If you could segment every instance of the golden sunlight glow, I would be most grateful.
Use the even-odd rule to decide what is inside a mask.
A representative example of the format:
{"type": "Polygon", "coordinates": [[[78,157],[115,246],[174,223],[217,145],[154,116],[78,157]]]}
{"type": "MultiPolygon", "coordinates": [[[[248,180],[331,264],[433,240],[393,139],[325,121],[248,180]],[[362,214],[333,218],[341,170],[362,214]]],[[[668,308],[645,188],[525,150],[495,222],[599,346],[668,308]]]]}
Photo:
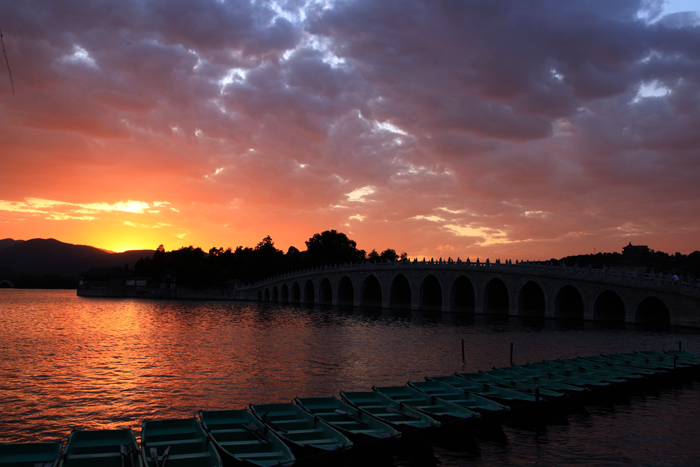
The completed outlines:
{"type": "Polygon", "coordinates": [[[484,246],[508,242],[507,237],[504,232],[482,227],[463,226],[452,224],[449,225],[444,225],[444,228],[450,232],[459,236],[474,237],[481,237],[484,239],[477,244],[484,246]]]}
{"type": "Polygon", "coordinates": [[[375,191],[374,187],[368,186],[364,186],[366,187],[359,188],[347,194],[346,195],[349,201],[358,202],[366,202],[365,197],[374,193],[375,191]]]}
{"type": "Polygon", "coordinates": [[[112,204],[104,203],[97,203],[81,204],[77,205],[88,211],[117,211],[137,213],[143,212],[149,208],[149,203],[129,200],[127,201],[123,201],[112,204]]]}
{"type": "Polygon", "coordinates": [[[92,243],[96,246],[114,252],[122,252],[132,250],[155,250],[159,244],[163,243],[163,240],[159,234],[150,234],[141,230],[130,229],[133,231],[123,230],[119,230],[113,233],[108,232],[95,235],[95,239],[92,243]]]}
{"type": "MultiPolygon", "coordinates": [[[[148,211],[151,206],[148,202],[130,200],[113,203],[74,203],[36,198],[28,198],[21,202],[0,200],[0,211],[28,212],[33,213],[44,213],[53,216],[52,219],[56,220],[67,219],[75,219],[80,218],[86,220],[91,220],[94,218],[87,216],[72,216],[71,213],[87,214],[97,212],[107,212],[111,211],[137,213],[142,213],[148,211]]],[[[155,208],[169,204],[168,202],[160,201],[156,201],[151,204],[155,208]]]]}

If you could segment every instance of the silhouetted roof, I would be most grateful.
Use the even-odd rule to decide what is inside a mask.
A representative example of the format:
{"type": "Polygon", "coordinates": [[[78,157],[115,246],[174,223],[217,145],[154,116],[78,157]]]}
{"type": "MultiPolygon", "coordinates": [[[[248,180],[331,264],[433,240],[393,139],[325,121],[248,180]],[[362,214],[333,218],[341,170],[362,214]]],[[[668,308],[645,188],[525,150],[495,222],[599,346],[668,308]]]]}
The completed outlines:
{"type": "Polygon", "coordinates": [[[118,267],[94,267],[83,273],[79,276],[83,278],[94,277],[124,277],[131,276],[132,274],[124,271],[118,267]]]}

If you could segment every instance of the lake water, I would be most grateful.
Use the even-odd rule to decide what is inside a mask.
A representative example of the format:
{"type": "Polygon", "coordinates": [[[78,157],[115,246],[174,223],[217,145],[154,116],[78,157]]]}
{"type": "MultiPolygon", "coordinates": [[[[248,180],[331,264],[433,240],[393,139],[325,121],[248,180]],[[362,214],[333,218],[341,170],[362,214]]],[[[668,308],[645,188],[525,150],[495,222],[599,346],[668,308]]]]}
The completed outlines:
{"type": "MultiPolygon", "coordinates": [[[[65,441],[72,428],[134,428],[138,436],[143,419],[191,417],[200,409],[241,409],[252,403],[290,401],[296,396],[326,396],[344,390],[368,390],[374,385],[396,385],[430,376],[509,365],[512,342],[514,363],[637,350],[676,349],[681,341],[683,349],[700,354],[700,330],[667,328],[653,329],[628,326],[605,328],[594,324],[422,312],[357,309],[322,309],[237,302],[163,301],[81,298],[72,290],[0,290],[0,442],[65,441]],[[462,362],[462,339],[466,356],[462,362]]],[[[388,466],[558,465],[700,465],[700,383],[692,381],[644,390],[608,404],[587,406],[549,423],[534,427],[503,426],[502,437],[459,437],[448,439],[427,439],[388,453],[388,466]]]]}

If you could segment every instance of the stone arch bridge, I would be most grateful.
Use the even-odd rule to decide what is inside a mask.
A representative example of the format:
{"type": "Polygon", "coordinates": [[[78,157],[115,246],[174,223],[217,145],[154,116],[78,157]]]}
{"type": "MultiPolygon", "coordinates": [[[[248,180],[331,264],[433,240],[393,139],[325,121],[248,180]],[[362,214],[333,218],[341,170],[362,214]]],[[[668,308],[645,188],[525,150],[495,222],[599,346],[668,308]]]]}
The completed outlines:
{"type": "Polygon", "coordinates": [[[515,316],[579,319],[594,321],[700,327],[700,281],[686,282],[673,280],[669,277],[619,272],[589,268],[568,267],[539,263],[488,263],[488,262],[441,261],[370,263],[324,267],[286,274],[237,288],[235,292],[236,299],[292,304],[374,307],[515,316]]]}

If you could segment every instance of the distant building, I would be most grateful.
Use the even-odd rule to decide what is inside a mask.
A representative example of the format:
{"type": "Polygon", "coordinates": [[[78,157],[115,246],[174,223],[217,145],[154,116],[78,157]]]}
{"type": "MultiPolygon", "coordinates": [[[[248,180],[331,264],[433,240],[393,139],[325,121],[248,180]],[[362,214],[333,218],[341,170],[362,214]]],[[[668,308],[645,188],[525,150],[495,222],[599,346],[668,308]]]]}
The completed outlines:
{"type": "Polygon", "coordinates": [[[124,272],[121,268],[115,267],[109,268],[93,268],[83,273],[79,277],[79,287],[119,287],[124,286],[127,278],[131,276],[129,272],[124,272]]]}
{"type": "Polygon", "coordinates": [[[650,253],[648,246],[644,245],[631,245],[631,241],[627,246],[623,247],[623,251],[622,254],[624,258],[628,260],[632,260],[643,259],[647,257],[650,253]]]}

